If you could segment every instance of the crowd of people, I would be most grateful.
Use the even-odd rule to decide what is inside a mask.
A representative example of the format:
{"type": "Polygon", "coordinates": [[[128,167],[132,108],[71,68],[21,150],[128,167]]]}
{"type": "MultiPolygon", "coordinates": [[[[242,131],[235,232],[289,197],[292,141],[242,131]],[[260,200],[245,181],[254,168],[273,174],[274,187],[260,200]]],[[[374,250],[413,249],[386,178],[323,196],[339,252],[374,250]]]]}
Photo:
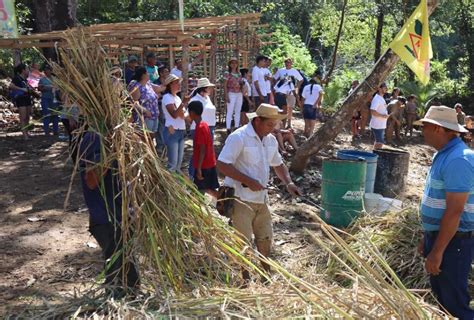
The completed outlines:
{"type": "MultiPolygon", "coordinates": [[[[166,154],[167,169],[173,173],[182,174],[186,138],[190,137],[194,144],[187,175],[194,183],[199,191],[224,202],[217,210],[229,218],[232,226],[237,229],[248,242],[254,240],[258,251],[265,257],[270,254],[273,234],[270,208],[268,204],[268,188],[271,167],[292,196],[301,196],[301,192],[293,182],[281,156],[298,148],[292,126],[293,108],[301,108],[304,121],[304,137],[312,136],[317,121],[323,120],[322,105],[324,93],[318,76],[314,76],[308,82],[301,72],[293,67],[291,58],[285,59],[283,68],[270,71],[272,59],[258,55],[253,69],[240,68],[238,58],[231,58],[224,73],[222,86],[226,105],[225,127],[227,131],[227,138],[221,151],[217,156],[214,147],[216,124],[216,108],[212,99],[215,86],[208,78],[197,79],[189,92],[182,92],[182,61],[177,59],[172,70],[158,62],[153,53],[146,55],[146,64],[142,67],[135,56],[129,57],[124,71],[117,65],[110,69],[111,80],[118,94],[127,92],[134,111],[133,123],[144,131],[154,142],[159,154],[166,154]],[[225,177],[221,187],[218,177],[219,173],[225,177]]],[[[352,136],[356,140],[366,133],[367,123],[374,141],[374,149],[382,148],[386,143],[401,142],[401,130],[405,127],[405,136],[412,136],[415,124],[421,126],[426,143],[437,150],[429,173],[421,207],[424,235],[420,242],[419,250],[426,258],[425,266],[434,292],[440,303],[452,314],[463,319],[472,319],[474,313],[469,307],[469,295],[467,285],[474,243],[474,196],[474,152],[461,141],[469,142],[473,124],[472,118],[463,113],[463,105],[457,104],[453,108],[433,105],[420,121],[415,95],[402,96],[401,90],[395,87],[389,95],[386,83],[381,83],[370,100],[356,109],[351,120],[352,136]]],[[[121,209],[120,184],[114,167],[98,173],[94,164],[100,162],[101,139],[96,133],[88,131],[83,135],[79,145],[81,179],[84,197],[90,213],[90,231],[101,247],[105,258],[110,259],[122,246],[120,231],[121,209]]],[[[70,137],[79,120],[78,108],[55,88],[50,66],[45,65],[40,73],[36,66],[32,71],[23,63],[15,67],[15,76],[11,84],[11,96],[19,111],[23,136],[28,139],[28,127],[33,95],[40,91],[44,132],[58,134],[60,115],[70,137]]],[[[139,275],[132,261],[126,261],[127,268],[121,268],[123,256],[119,256],[106,270],[106,283],[120,287],[119,295],[123,293],[123,288],[136,289],[140,283],[139,275]]],[[[349,93],[358,89],[359,81],[353,81],[349,93]]],[[[191,70],[198,61],[199,57],[187,66],[191,70]]],[[[242,274],[246,281],[251,278],[247,271],[242,274]]],[[[269,270],[269,266],[262,262],[263,269],[269,270]]]]}

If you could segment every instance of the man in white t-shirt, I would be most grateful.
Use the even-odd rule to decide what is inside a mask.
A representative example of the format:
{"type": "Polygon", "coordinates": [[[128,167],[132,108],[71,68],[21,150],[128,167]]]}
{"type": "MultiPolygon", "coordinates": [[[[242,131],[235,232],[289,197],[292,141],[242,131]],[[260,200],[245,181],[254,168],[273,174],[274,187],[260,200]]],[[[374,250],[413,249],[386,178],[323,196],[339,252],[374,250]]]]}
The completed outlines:
{"type": "MultiPolygon", "coordinates": [[[[182,78],[182,59],[179,58],[175,60],[175,66],[171,69],[170,73],[175,75],[179,77],[180,78],[182,78]]],[[[188,71],[191,71],[195,65],[199,62],[202,57],[202,55],[198,55],[192,62],[188,64],[188,71]]]]}
{"type": "Polygon", "coordinates": [[[266,65],[264,69],[265,77],[266,88],[268,100],[270,104],[274,105],[274,98],[272,90],[272,78],[273,80],[271,69],[272,59],[268,57],[266,57],[266,65]]]}
{"type": "Polygon", "coordinates": [[[266,65],[266,56],[256,56],[256,64],[252,70],[252,95],[254,102],[255,107],[257,107],[263,103],[268,103],[268,99],[265,80],[265,71],[264,69],[266,65]]]}
{"type": "Polygon", "coordinates": [[[288,127],[291,127],[292,110],[296,103],[298,96],[299,88],[303,82],[303,78],[300,73],[296,69],[292,68],[292,59],[288,57],[285,61],[285,67],[278,70],[273,77],[275,81],[274,92],[275,90],[275,103],[279,108],[288,113],[288,127]]]}
{"type": "Polygon", "coordinates": [[[375,94],[372,100],[370,108],[371,114],[370,126],[375,139],[374,149],[378,149],[383,147],[384,143],[384,136],[388,118],[389,118],[386,101],[383,97],[387,91],[387,87],[385,83],[383,83],[379,86],[377,94],[375,94]]]}

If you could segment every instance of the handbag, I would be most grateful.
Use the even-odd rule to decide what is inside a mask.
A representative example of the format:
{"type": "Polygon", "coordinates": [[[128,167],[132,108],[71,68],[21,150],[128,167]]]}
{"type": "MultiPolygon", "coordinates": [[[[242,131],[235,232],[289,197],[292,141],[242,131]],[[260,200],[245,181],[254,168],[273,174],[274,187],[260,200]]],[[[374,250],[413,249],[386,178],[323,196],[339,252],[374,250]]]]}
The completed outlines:
{"type": "Polygon", "coordinates": [[[218,194],[216,208],[220,215],[230,218],[231,216],[234,205],[235,191],[235,189],[231,187],[225,186],[220,186],[218,190],[218,194]]]}

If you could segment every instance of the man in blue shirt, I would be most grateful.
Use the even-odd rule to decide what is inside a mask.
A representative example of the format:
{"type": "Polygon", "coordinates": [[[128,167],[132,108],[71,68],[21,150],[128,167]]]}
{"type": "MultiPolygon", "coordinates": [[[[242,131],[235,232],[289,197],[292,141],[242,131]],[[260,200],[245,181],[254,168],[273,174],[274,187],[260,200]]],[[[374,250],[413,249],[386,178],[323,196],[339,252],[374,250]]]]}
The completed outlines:
{"type": "Polygon", "coordinates": [[[136,289],[139,285],[139,279],[138,272],[133,262],[129,261],[123,263],[124,255],[122,249],[122,233],[121,229],[122,207],[121,188],[116,164],[112,164],[111,168],[105,168],[101,162],[101,137],[96,133],[89,131],[82,136],[79,148],[80,173],[84,198],[90,214],[89,221],[89,230],[101,247],[105,260],[105,284],[112,287],[112,294],[117,298],[125,295],[125,290],[136,289]],[[126,270],[126,275],[122,275],[124,270],[126,270]],[[124,278],[127,283],[122,283],[124,278]]]}
{"type": "Polygon", "coordinates": [[[418,249],[426,257],[425,268],[430,275],[431,287],[439,302],[452,315],[461,319],[474,319],[474,310],[469,308],[470,299],[468,287],[468,281],[474,249],[474,152],[467,147],[459,137],[459,133],[466,132],[464,128],[458,124],[456,110],[443,106],[432,106],[422,120],[424,138],[426,143],[437,150],[432,165],[428,174],[421,206],[422,219],[424,234],[418,249]]]}

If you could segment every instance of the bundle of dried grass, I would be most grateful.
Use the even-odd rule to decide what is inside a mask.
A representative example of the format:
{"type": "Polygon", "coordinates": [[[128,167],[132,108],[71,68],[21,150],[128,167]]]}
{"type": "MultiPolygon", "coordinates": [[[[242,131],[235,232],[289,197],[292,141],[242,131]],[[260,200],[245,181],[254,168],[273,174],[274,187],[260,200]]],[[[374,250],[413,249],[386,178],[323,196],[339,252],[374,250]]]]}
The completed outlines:
{"type": "MultiPolygon", "coordinates": [[[[429,278],[427,274],[424,270],[423,258],[417,253],[417,246],[422,230],[418,210],[415,208],[408,208],[398,212],[389,212],[382,216],[376,216],[366,215],[356,220],[348,231],[349,235],[346,239],[351,249],[364,259],[369,264],[376,262],[370,247],[373,246],[380,255],[395,272],[407,288],[416,289],[425,289],[429,288],[429,278]]],[[[333,275],[338,274],[341,266],[335,259],[330,259],[328,272],[333,275]]]]}
{"type": "Polygon", "coordinates": [[[145,285],[150,289],[167,292],[182,292],[218,283],[229,282],[235,269],[239,275],[240,267],[260,271],[252,263],[255,259],[254,250],[248,250],[247,244],[222,221],[216,218],[206,209],[202,197],[186,179],[171,174],[163,165],[147,135],[142,130],[128,122],[134,106],[127,103],[126,94],[119,94],[111,78],[106,54],[96,41],[82,32],[68,32],[65,37],[68,49],[59,51],[62,65],[54,65],[56,83],[63,92],[78,105],[89,130],[96,132],[101,138],[101,167],[110,168],[112,163],[117,164],[122,189],[122,231],[127,255],[138,257],[145,285]]]}

